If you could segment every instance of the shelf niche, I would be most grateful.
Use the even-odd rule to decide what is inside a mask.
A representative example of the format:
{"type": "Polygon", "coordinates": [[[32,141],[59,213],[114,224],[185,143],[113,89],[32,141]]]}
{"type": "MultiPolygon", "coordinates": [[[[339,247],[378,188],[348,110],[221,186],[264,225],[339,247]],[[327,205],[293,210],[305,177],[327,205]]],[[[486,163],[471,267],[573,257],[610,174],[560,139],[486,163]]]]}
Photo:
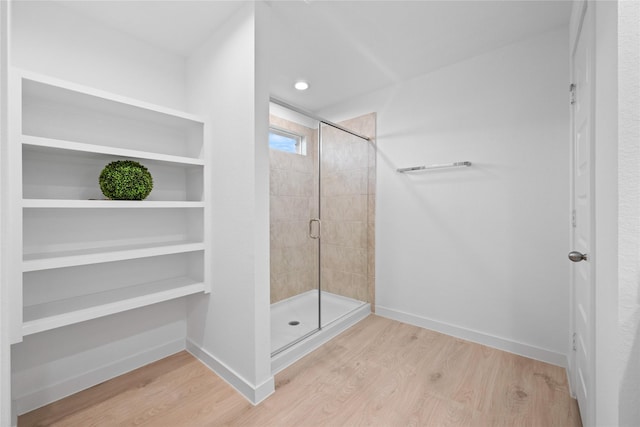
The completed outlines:
{"type": "MultiPolygon", "coordinates": [[[[163,248],[171,252],[171,246],[203,243],[203,209],[169,209],[159,208],[152,211],[145,209],[108,210],[104,209],[55,209],[24,209],[23,224],[24,261],[53,261],[63,258],[76,258],[78,264],[89,262],[99,262],[101,253],[107,260],[109,256],[118,256],[118,252],[131,252],[130,256],[123,253],[122,257],[131,256],[142,257],[147,251],[150,255],[163,248]]],[[[65,263],[74,262],[66,259],[65,263]]]]}
{"type": "MultiPolygon", "coordinates": [[[[103,168],[109,163],[116,160],[123,160],[131,158],[95,153],[57,149],[39,146],[23,145],[23,199],[69,199],[74,200],[105,199],[99,187],[99,176],[103,168]]],[[[153,189],[145,201],[203,201],[203,166],[134,158],[149,169],[153,179],[153,189]]]]}
{"type": "Polygon", "coordinates": [[[187,114],[173,111],[131,100],[124,102],[118,97],[85,87],[82,91],[75,90],[75,85],[60,83],[55,84],[22,77],[22,134],[26,135],[95,145],[203,159],[203,122],[187,114]]]}
{"type": "Polygon", "coordinates": [[[95,264],[29,272],[23,273],[24,289],[23,335],[28,335],[140,307],[205,291],[203,272],[203,251],[193,252],[122,261],[95,264]]]}

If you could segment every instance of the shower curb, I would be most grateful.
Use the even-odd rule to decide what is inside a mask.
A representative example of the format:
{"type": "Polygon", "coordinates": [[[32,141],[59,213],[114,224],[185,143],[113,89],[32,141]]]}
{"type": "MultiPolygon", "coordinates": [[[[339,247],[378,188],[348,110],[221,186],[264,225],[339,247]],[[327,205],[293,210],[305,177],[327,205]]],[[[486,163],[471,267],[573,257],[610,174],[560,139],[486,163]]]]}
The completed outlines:
{"type": "Polygon", "coordinates": [[[367,303],[356,309],[352,312],[336,320],[323,328],[303,341],[288,349],[283,351],[272,357],[271,362],[271,371],[273,376],[315,350],[324,344],[367,317],[371,314],[371,305],[367,303]]]}

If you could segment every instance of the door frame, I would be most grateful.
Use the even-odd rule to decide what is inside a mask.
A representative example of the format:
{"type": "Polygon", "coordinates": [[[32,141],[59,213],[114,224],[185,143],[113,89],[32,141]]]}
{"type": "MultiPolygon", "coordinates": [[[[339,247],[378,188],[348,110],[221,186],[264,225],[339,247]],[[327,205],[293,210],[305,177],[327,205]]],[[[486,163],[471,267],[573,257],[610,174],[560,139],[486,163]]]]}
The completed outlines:
{"type": "Polygon", "coordinates": [[[621,374],[619,367],[618,288],[618,109],[618,93],[625,94],[628,88],[618,88],[618,7],[618,1],[588,1],[591,7],[593,34],[594,104],[594,186],[595,190],[594,211],[595,241],[598,245],[593,248],[595,256],[594,295],[595,324],[593,349],[594,355],[594,415],[593,424],[598,425],[618,425],[619,409],[618,405],[621,374]]]}

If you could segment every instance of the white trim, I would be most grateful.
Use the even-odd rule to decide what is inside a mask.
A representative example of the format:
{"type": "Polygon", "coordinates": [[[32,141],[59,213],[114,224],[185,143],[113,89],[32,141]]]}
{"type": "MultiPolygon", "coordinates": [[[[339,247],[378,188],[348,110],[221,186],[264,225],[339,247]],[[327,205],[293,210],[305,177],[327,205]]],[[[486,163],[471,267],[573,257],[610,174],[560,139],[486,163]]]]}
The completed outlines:
{"type": "MultiPolygon", "coordinates": [[[[14,403],[17,415],[21,415],[28,412],[93,386],[177,353],[185,349],[184,340],[178,339],[113,362],[96,368],[76,376],[16,398],[14,403]]],[[[15,373],[14,378],[19,377],[19,373],[15,373]]]]}
{"type": "MultiPolygon", "coordinates": [[[[618,98],[633,93],[632,85],[624,83],[622,73],[625,65],[617,66],[624,55],[624,49],[619,47],[619,38],[624,30],[618,27],[618,22],[629,16],[621,2],[596,2],[594,6],[594,80],[594,146],[593,150],[594,186],[594,242],[594,282],[593,307],[594,311],[593,380],[594,425],[622,425],[630,423],[622,415],[620,398],[626,395],[622,381],[622,370],[617,368],[621,359],[618,304],[618,285],[620,281],[618,273],[619,260],[625,258],[619,256],[618,236],[618,200],[629,200],[622,193],[619,199],[618,157],[620,150],[619,126],[624,113],[618,98]]],[[[637,18],[629,21],[637,30],[638,22],[637,18]]],[[[640,45],[634,44],[637,53],[640,45]]],[[[636,83],[639,77],[635,74],[636,83]]]]}
{"type": "Polygon", "coordinates": [[[188,338],[186,341],[186,350],[215,373],[217,375],[230,385],[251,403],[256,405],[272,394],[275,390],[274,378],[271,376],[263,382],[257,385],[253,385],[248,381],[210,353],[188,338]]]}
{"type": "Polygon", "coordinates": [[[478,331],[461,327],[392,309],[376,306],[376,315],[388,318],[445,334],[451,336],[473,342],[504,351],[537,360],[561,367],[566,368],[568,362],[567,355],[515,341],[491,335],[478,331]]]}
{"type": "Polygon", "coordinates": [[[364,304],[352,312],[323,327],[320,331],[310,336],[303,341],[276,355],[271,360],[271,365],[272,375],[276,374],[315,350],[333,338],[337,336],[349,328],[367,317],[371,314],[370,304],[364,304]]]}

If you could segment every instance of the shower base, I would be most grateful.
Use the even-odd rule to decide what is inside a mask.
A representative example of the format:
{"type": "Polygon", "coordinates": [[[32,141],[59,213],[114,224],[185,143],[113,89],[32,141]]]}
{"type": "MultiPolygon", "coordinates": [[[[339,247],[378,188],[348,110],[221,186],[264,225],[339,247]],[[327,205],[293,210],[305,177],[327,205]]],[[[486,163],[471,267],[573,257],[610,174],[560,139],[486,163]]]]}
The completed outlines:
{"type": "Polygon", "coordinates": [[[317,332],[318,318],[318,290],[313,290],[278,302],[271,305],[271,343],[272,353],[284,347],[295,340],[308,335],[308,337],[292,346],[272,356],[272,373],[275,374],[364,318],[370,314],[370,304],[357,300],[327,292],[322,291],[322,329],[317,332]],[[294,325],[289,323],[300,322],[294,325]]]}

